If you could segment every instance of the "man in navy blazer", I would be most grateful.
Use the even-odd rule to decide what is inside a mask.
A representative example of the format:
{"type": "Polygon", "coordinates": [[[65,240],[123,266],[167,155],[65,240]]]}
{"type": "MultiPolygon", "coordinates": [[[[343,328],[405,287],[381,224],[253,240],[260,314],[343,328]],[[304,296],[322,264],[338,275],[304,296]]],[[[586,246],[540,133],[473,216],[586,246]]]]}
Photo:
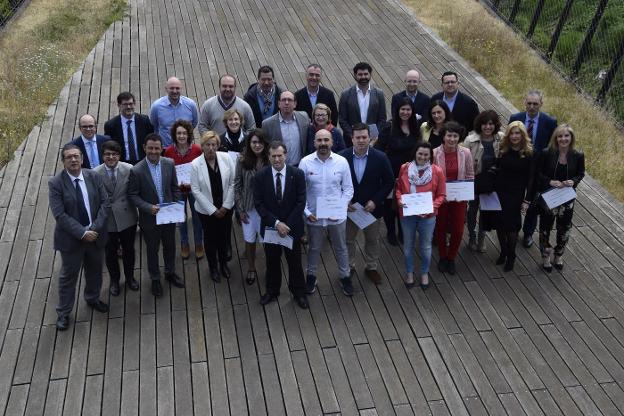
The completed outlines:
{"type": "Polygon", "coordinates": [[[281,237],[292,236],[292,250],[277,244],[264,244],[266,259],[266,291],[259,301],[264,306],[279,297],[282,277],[281,272],[280,257],[283,250],[289,268],[289,289],[298,305],[305,310],[309,307],[305,291],[305,282],[301,260],[301,238],[304,232],[303,214],[306,202],[306,186],[304,174],[299,168],[285,164],[287,150],[285,144],[279,141],[273,141],[269,146],[269,157],[271,165],[264,168],[257,173],[254,179],[254,200],[256,209],[261,218],[261,227],[260,232],[264,239],[266,228],[275,229],[281,237]]]}
{"type": "Polygon", "coordinates": [[[421,82],[420,73],[415,69],[407,71],[405,78],[405,90],[397,93],[393,95],[391,105],[391,114],[397,114],[399,103],[405,98],[411,98],[413,114],[416,118],[419,125],[427,121],[428,115],[428,109],[431,97],[417,90],[421,82]]]}
{"type": "MultiPolygon", "coordinates": [[[[366,263],[365,272],[368,278],[376,284],[381,283],[381,276],[377,270],[377,264],[380,256],[379,239],[379,218],[383,216],[384,202],[386,197],[392,190],[394,183],[393,173],[389,159],[383,152],[370,147],[369,127],[363,123],[358,123],[353,126],[353,146],[338,153],[347,159],[350,167],[354,193],[348,211],[355,211],[353,204],[358,203],[377,219],[363,230],[365,238],[364,257],[366,263]]],[[[355,241],[360,228],[350,219],[347,221],[346,232],[347,246],[351,271],[355,271],[355,241]]]]}
{"type": "Polygon", "coordinates": [[[94,117],[88,113],[79,118],[79,128],[81,132],[81,136],[77,137],[68,143],[78,147],[82,154],[82,168],[87,169],[93,169],[103,163],[102,152],[102,145],[105,141],[110,140],[109,136],[96,134],[97,127],[97,123],[94,117]]]}
{"type": "Polygon", "coordinates": [[[479,113],[478,105],[472,97],[459,91],[459,82],[457,73],[451,71],[443,72],[442,79],[442,85],[443,91],[436,93],[431,97],[431,101],[438,100],[444,101],[450,109],[454,119],[465,127],[467,132],[474,130],[474,120],[479,113]]]}
{"type": "MultiPolygon", "coordinates": [[[[531,90],[526,95],[524,100],[526,111],[513,114],[510,116],[509,123],[516,121],[520,121],[524,123],[532,143],[534,151],[534,155],[538,155],[543,149],[547,147],[553,133],[557,125],[557,119],[543,112],[540,112],[543,102],[543,95],[541,91],[535,90],[531,90]]],[[[533,243],[532,235],[537,226],[537,208],[531,207],[526,213],[523,226],[523,243],[524,247],[529,248],[533,243]]]]}
{"type": "Polygon", "coordinates": [[[297,102],[296,111],[305,111],[312,121],[312,111],[315,105],[321,103],[327,105],[331,112],[331,121],[334,126],[337,126],[338,120],[338,110],[333,91],[320,85],[322,73],[322,67],[318,64],[314,63],[307,66],[306,74],[307,86],[295,92],[295,98],[297,102]]]}
{"type": "Polygon", "coordinates": [[[387,117],[385,99],[384,93],[381,89],[371,86],[370,83],[373,70],[369,63],[361,62],[354,66],[353,71],[353,75],[357,84],[343,91],[340,97],[339,104],[339,121],[340,127],[343,131],[344,140],[347,147],[352,146],[351,138],[353,124],[361,122],[370,125],[375,124],[379,133],[386,122],[387,117]]]}
{"type": "Polygon", "coordinates": [[[79,147],[70,143],[63,146],[61,154],[64,169],[49,180],[49,205],[56,222],[54,233],[54,249],[60,251],[61,261],[61,269],[58,279],[58,304],[56,308],[58,316],[56,324],[58,330],[66,330],[69,325],[69,315],[73,309],[76,287],[81,268],[84,268],[85,285],[84,290],[84,298],[90,307],[100,312],[107,312],[109,306],[99,300],[102,281],[102,266],[104,254],[104,247],[107,241],[107,218],[110,207],[109,199],[100,176],[88,169],[82,169],[82,154],[79,147]]]}
{"type": "Polygon", "coordinates": [[[148,116],[140,114],[135,112],[135,96],[129,92],[122,92],[117,97],[117,103],[119,110],[119,114],[106,122],[104,126],[104,131],[106,135],[110,137],[120,145],[122,150],[121,161],[134,165],[146,156],[143,148],[146,136],[154,131],[153,127],[148,116]]]}

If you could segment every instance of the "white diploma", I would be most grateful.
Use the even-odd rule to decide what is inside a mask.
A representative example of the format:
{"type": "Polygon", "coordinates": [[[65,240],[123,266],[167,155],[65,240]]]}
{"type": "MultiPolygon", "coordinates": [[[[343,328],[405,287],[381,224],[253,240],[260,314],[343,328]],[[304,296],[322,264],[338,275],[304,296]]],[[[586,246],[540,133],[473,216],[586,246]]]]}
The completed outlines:
{"type": "Polygon", "coordinates": [[[340,196],[332,197],[328,197],[321,196],[317,197],[316,214],[316,219],[327,219],[338,220],[345,219],[347,215],[347,205],[344,201],[340,196]]]}
{"type": "Polygon", "coordinates": [[[479,194],[479,209],[482,211],[500,211],[502,210],[501,206],[500,201],[496,192],[484,194],[479,194]]]}
{"type": "Polygon", "coordinates": [[[563,187],[561,188],[553,188],[541,194],[541,196],[548,207],[551,210],[560,206],[565,203],[575,199],[577,195],[573,187],[563,187]]]}
{"type": "Polygon", "coordinates": [[[446,201],[469,201],[475,199],[474,194],[474,180],[459,180],[457,181],[452,181],[446,182],[446,201]]]}
{"type": "Polygon", "coordinates": [[[159,210],[156,215],[156,222],[158,225],[163,224],[178,223],[185,222],[185,205],[183,201],[177,201],[179,202],[167,203],[159,204],[159,210]]]}
{"type": "Polygon", "coordinates": [[[239,152],[232,151],[228,151],[228,153],[234,163],[234,165],[236,165],[238,160],[239,154],[239,152]]]}
{"type": "Polygon", "coordinates": [[[177,179],[179,185],[182,184],[187,184],[187,185],[191,183],[190,179],[191,173],[191,163],[184,163],[186,164],[177,165],[175,166],[177,179]]]}
{"type": "Polygon", "coordinates": [[[285,247],[292,250],[293,241],[293,237],[289,235],[284,236],[286,237],[281,237],[276,229],[271,227],[266,227],[264,235],[264,244],[277,244],[285,247]]]}
{"type": "Polygon", "coordinates": [[[403,216],[424,215],[430,214],[434,212],[433,205],[432,192],[419,192],[417,193],[403,194],[401,197],[401,203],[404,204],[403,211],[403,216]]]}
{"type": "Polygon", "coordinates": [[[352,212],[348,211],[347,214],[348,218],[356,224],[360,229],[364,229],[375,222],[377,219],[369,212],[365,211],[363,206],[357,202],[351,205],[356,210],[352,212]]]}

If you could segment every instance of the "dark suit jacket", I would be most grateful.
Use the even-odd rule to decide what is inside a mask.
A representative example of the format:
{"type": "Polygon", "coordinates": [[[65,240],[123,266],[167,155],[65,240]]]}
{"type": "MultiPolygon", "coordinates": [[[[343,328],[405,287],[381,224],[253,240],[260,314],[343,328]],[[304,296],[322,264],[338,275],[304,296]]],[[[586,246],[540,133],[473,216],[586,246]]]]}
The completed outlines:
{"type": "MultiPolygon", "coordinates": [[[[243,98],[250,106],[252,110],[256,124],[256,128],[261,128],[263,120],[262,113],[258,103],[257,97],[258,93],[258,85],[259,84],[255,83],[250,86],[248,90],[245,94],[243,98]]],[[[282,91],[276,84],[275,86],[275,97],[274,108],[271,116],[276,114],[279,110],[278,105],[279,97],[282,91]]]]}
{"type": "Polygon", "coordinates": [[[135,114],[135,127],[136,135],[135,140],[137,145],[138,151],[137,155],[138,159],[134,161],[128,160],[129,155],[125,155],[125,147],[123,129],[126,129],[126,125],[122,126],[121,116],[118,115],[107,121],[104,126],[104,132],[114,140],[121,146],[122,152],[121,161],[133,164],[135,164],[145,157],[143,146],[147,135],[154,132],[154,130],[148,116],[136,113],[135,114]]]}
{"type": "MultiPolygon", "coordinates": [[[[73,139],[70,143],[75,145],[79,147],[81,151],[83,156],[83,160],[82,167],[84,169],[90,169],[91,167],[89,158],[81,136],[77,136],[79,137],[73,139]]],[[[103,163],[102,150],[102,144],[106,141],[112,139],[106,135],[96,135],[96,139],[98,154],[100,160],[100,164],[103,163]]]]}
{"type": "Polygon", "coordinates": [[[108,239],[107,224],[107,218],[110,207],[109,200],[101,178],[94,172],[88,169],[83,169],[82,173],[87,189],[92,224],[87,228],[78,222],[78,218],[75,186],[69,174],[64,170],[48,180],[49,194],[49,205],[56,222],[54,233],[54,250],[69,252],[77,250],[81,244],[88,244],[81,241],[84,234],[87,230],[95,231],[100,235],[94,243],[99,247],[104,247],[108,239]]]}
{"type": "Polygon", "coordinates": [[[361,182],[357,182],[353,161],[354,157],[353,152],[353,147],[350,147],[338,153],[348,160],[350,168],[354,191],[353,197],[351,203],[359,202],[363,207],[370,199],[376,204],[376,210],[372,213],[376,218],[380,218],[383,214],[383,208],[386,197],[391,191],[394,185],[394,178],[392,169],[388,157],[382,152],[371,147],[368,152],[367,162],[361,182]]]}
{"type": "MultiPolygon", "coordinates": [[[[430,97],[422,92],[418,91],[415,99],[412,105],[413,112],[421,117],[418,121],[419,125],[427,121],[428,119],[428,109],[430,101],[430,97]]],[[[403,99],[408,97],[406,90],[400,92],[393,95],[391,103],[391,113],[393,117],[396,113],[398,105],[403,99]]]]}
{"type": "MultiPolygon", "coordinates": [[[[319,85],[319,91],[317,97],[317,104],[322,103],[328,106],[331,111],[331,121],[333,125],[337,126],[338,122],[338,109],[333,92],[327,88],[319,85]]],[[[312,121],[313,123],[312,114],[313,107],[308,96],[307,87],[304,87],[296,92],[295,95],[297,102],[296,110],[306,112],[312,121]]]]}
{"type": "MultiPolygon", "coordinates": [[[[534,148],[534,152],[538,153],[547,147],[553,133],[557,125],[557,120],[546,113],[540,112],[538,116],[538,124],[535,139],[532,143],[534,148]]],[[[525,123],[526,117],[526,112],[520,112],[511,115],[509,121],[509,122],[518,121],[525,123]]]]}
{"type": "Polygon", "coordinates": [[[275,188],[271,166],[266,166],[255,175],[254,182],[254,199],[255,207],[261,218],[261,235],[264,236],[265,227],[274,227],[277,220],[286,223],[291,230],[290,235],[295,239],[300,239],[304,232],[304,227],[303,214],[306,202],[306,188],[305,177],[302,170],[292,166],[286,166],[285,179],[285,186],[283,190],[283,198],[281,203],[278,203],[275,194],[275,188]]]}
{"type": "MultiPolygon", "coordinates": [[[[152,228],[156,227],[156,216],[151,213],[152,206],[159,204],[158,195],[147,163],[147,159],[145,158],[131,168],[128,186],[128,196],[130,200],[139,210],[139,224],[141,228],[152,228]]],[[[174,202],[181,200],[181,194],[179,189],[173,160],[165,157],[161,157],[161,178],[163,190],[163,198],[165,203],[174,202]]]]}
{"type": "MultiPolygon", "coordinates": [[[[474,120],[479,113],[479,109],[477,103],[468,95],[458,91],[458,93],[452,113],[454,120],[463,125],[466,129],[466,134],[474,129],[474,120]]],[[[443,100],[443,92],[438,92],[431,97],[431,101],[436,100],[443,100]]]]}
{"type": "MultiPolygon", "coordinates": [[[[346,146],[351,146],[352,125],[361,121],[360,110],[357,95],[356,85],[344,90],[340,97],[339,106],[339,123],[342,130],[346,146]]],[[[366,124],[376,124],[380,131],[387,119],[386,111],[385,98],[383,91],[377,87],[370,86],[370,98],[367,116],[366,124]]]]}

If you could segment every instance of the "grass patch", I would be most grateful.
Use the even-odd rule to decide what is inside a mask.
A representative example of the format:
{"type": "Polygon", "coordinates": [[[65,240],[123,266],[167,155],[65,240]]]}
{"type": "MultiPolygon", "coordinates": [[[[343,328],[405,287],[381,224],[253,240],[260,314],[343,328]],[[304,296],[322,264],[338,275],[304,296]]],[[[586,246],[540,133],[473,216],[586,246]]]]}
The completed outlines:
{"type": "Polygon", "coordinates": [[[34,127],[43,120],[50,103],[54,101],[70,75],[76,70],[104,32],[111,23],[124,17],[127,5],[125,0],[67,0],[60,2],[53,0],[33,0],[16,20],[12,22],[0,39],[0,167],[5,165],[11,158],[14,151],[34,127]]]}
{"type": "Polygon", "coordinates": [[[511,102],[518,108],[523,108],[523,98],[526,91],[535,88],[542,90],[546,96],[543,110],[556,116],[559,121],[571,124],[575,131],[579,145],[586,155],[586,167],[589,173],[622,202],[624,197],[624,135],[609,116],[591,101],[577,93],[576,89],[553,70],[507,26],[491,15],[478,3],[473,0],[440,0],[433,2],[426,0],[402,0],[423,23],[432,28],[511,102]]]}

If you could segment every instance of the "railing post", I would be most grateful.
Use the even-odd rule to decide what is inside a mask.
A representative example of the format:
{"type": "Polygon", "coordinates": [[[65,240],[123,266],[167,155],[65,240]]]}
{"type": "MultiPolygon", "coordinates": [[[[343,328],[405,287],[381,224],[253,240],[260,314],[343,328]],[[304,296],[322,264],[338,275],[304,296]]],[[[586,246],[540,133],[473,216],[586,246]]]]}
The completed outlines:
{"type": "Polygon", "coordinates": [[[518,12],[520,3],[520,0],[515,0],[509,18],[508,17],[509,22],[513,24],[518,12]]]}
{"type": "Polygon", "coordinates": [[[613,61],[611,66],[604,79],[603,84],[596,98],[596,102],[603,103],[606,95],[609,90],[617,72],[623,58],[624,54],[624,39],[621,39],[619,49],[616,56],[613,61]]]}
{"type": "Polygon", "coordinates": [[[608,3],[608,0],[600,0],[593,18],[588,28],[578,53],[574,64],[571,71],[571,74],[573,78],[577,77],[581,66],[588,54],[590,45],[608,3]]]}
{"type": "Polygon", "coordinates": [[[537,5],[536,7],[526,35],[528,39],[531,39],[534,33],[537,23],[542,12],[545,1],[546,0],[539,0],[537,5]]]}
{"type": "Polygon", "coordinates": [[[551,42],[547,52],[547,57],[551,60],[553,52],[556,48],[560,35],[571,10],[574,0],[567,0],[565,5],[561,13],[559,20],[551,38],[551,42]]]}

